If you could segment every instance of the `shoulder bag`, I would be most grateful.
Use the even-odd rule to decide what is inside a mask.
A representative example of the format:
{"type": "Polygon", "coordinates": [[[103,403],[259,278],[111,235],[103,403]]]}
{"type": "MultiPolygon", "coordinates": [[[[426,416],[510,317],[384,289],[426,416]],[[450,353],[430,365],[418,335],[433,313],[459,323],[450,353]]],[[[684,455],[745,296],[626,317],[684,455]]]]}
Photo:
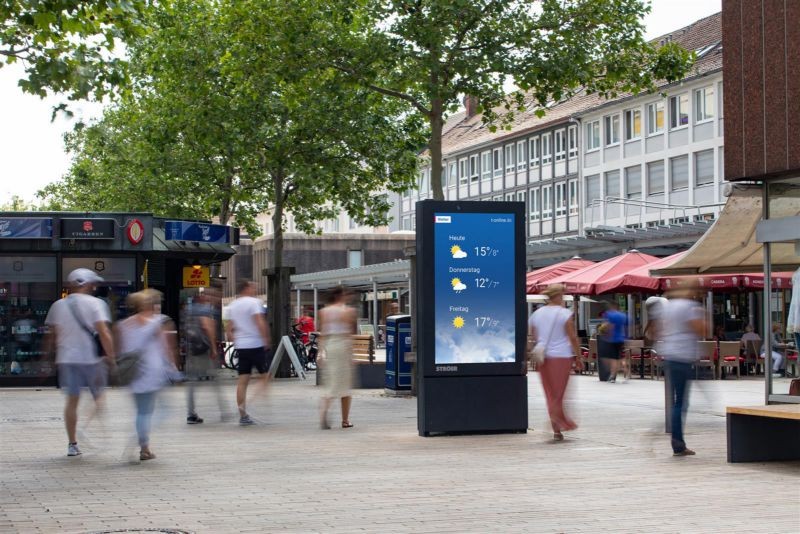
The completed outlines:
{"type": "Polygon", "coordinates": [[[545,356],[546,348],[552,335],[554,329],[559,319],[557,315],[555,317],[546,341],[543,342],[538,340],[532,351],[532,358],[534,362],[537,366],[544,362],[545,356]]]}
{"type": "Polygon", "coordinates": [[[99,334],[94,330],[89,328],[82,320],[76,309],[74,299],[67,297],[66,300],[69,308],[73,316],[83,330],[90,335],[95,346],[98,358],[105,356],[105,351],[100,340],[99,334]]]}
{"type": "MultiPolygon", "coordinates": [[[[116,356],[116,364],[115,381],[117,385],[124,386],[128,385],[138,376],[143,356],[143,349],[139,348],[131,351],[124,352],[116,356]]],[[[161,329],[161,323],[155,325],[151,336],[146,336],[144,341],[142,347],[149,341],[151,337],[155,337],[161,329]]]]}

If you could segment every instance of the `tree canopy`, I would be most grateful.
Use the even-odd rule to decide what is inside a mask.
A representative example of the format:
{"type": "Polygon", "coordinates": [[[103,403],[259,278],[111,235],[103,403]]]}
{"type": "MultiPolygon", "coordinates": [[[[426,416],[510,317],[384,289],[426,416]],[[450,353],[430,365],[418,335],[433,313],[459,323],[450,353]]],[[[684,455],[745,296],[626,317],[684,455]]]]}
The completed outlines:
{"type": "MultiPolygon", "coordinates": [[[[331,9],[324,0],[317,0],[316,11],[326,14],[313,19],[317,62],[337,69],[362,86],[409,103],[430,125],[431,184],[435,198],[442,199],[441,166],[441,138],[445,114],[455,109],[464,95],[476,98],[484,118],[493,128],[510,123],[516,111],[533,106],[542,114],[548,104],[568,96],[580,89],[612,95],[622,92],[636,93],[655,89],[658,80],[680,80],[692,63],[692,54],[671,43],[660,47],[644,40],[642,18],[651,8],[642,0],[343,0],[331,9]],[[507,96],[504,88],[513,81],[521,90],[507,96]]],[[[292,0],[308,7],[311,0],[292,0]]]]}
{"type": "Polygon", "coordinates": [[[18,82],[24,91],[44,97],[48,90],[64,94],[71,100],[92,98],[100,100],[126,81],[127,77],[124,58],[116,51],[120,44],[141,35],[143,30],[142,20],[150,5],[150,0],[64,0],[52,1],[30,0],[4,0],[0,5],[0,67],[19,61],[24,64],[25,77],[18,82]]]}

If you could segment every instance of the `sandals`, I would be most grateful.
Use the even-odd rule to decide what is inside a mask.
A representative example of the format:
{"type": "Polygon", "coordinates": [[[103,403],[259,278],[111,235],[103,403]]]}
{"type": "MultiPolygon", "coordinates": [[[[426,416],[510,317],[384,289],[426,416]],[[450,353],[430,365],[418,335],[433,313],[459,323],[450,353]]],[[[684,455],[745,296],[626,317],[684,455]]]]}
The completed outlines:
{"type": "Polygon", "coordinates": [[[343,420],[342,424],[342,428],[352,428],[354,425],[348,421],[349,422],[344,422],[343,420]]]}
{"type": "Polygon", "coordinates": [[[151,460],[156,458],[156,455],[150,451],[146,452],[142,451],[139,457],[140,461],[142,461],[151,460]]]}
{"type": "Polygon", "coordinates": [[[564,437],[562,433],[560,432],[555,432],[553,436],[553,441],[558,442],[563,441],[564,439],[564,437]]]}

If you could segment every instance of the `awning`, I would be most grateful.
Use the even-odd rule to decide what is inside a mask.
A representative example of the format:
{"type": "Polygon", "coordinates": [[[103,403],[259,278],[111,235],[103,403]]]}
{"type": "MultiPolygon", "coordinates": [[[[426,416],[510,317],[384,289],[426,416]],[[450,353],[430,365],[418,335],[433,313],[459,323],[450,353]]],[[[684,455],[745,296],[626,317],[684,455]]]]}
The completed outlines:
{"type": "MultiPolygon", "coordinates": [[[[690,248],[686,255],[670,266],[658,270],[653,274],[662,275],[691,275],[706,274],[763,272],[763,245],[756,242],[756,228],[762,217],[762,191],[760,186],[736,184],[719,217],[708,231],[690,248]]],[[[800,265],[800,258],[795,254],[794,243],[773,243],[771,247],[772,268],[777,271],[795,270],[800,265]]],[[[795,197],[770,202],[770,218],[778,218],[796,216],[800,210],[800,204],[795,197]]]]}
{"type": "Polygon", "coordinates": [[[701,289],[712,291],[727,291],[740,289],[742,281],[743,275],[739,274],[716,274],[714,275],[690,276],[664,277],[660,279],[661,287],[663,291],[679,288],[697,283],[701,289]]]}
{"type": "MultiPolygon", "coordinates": [[[[783,289],[788,289],[792,287],[792,272],[779,272],[771,274],[772,286],[772,290],[783,289]]],[[[742,276],[742,287],[748,289],[756,289],[760,290],[764,288],[764,273],[748,273],[742,276]]]]}
{"type": "Polygon", "coordinates": [[[566,261],[558,263],[529,272],[526,276],[526,292],[534,295],[536,286],[554,278],[580,269],[595,264],[591,261],[582,259],[579,257],[575,257],[566,261]]]}
{"type": "Polygon", "coordinates": [[[541,291],[551,284],[564,284],[566,293],[570,294],[589,295],[597,294],[596,290],[597,285],[626,273],[634,269],[649,264],[659,259],[657,257],[635,251],[631,251],[626,253],[549,280],[542,284],[538,284],[536,290],[541,291]]]}
{"type": "Polygon", "coordinates": [[[641,266],[619,276],[607,280],[601,283],[597,284],[596,289],[597,294],[610,293],[656,293],[660,292],[662,285],[662,280],[651,275],[650,271],[657,268],[670,265],[687,253],[684,251],[641,266]]]}

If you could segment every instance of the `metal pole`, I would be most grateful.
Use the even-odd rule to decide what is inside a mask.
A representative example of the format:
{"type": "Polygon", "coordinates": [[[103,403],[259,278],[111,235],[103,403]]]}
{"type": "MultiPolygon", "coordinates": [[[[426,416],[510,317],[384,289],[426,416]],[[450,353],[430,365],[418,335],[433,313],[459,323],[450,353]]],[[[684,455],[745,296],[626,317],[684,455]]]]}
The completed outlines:
{"type": "Polygon", "coordinates": [[[712,338],[714,334],[713,325],[713,292],[708,290],[706,301],[706,338],[712,338]]]}
{"type": "Polygon", "coordinates": [[[317,316],[318,318],[318,288],[315,286],[313,289],[313,303],[314,315],[315,323],[319,322],[318,321],[317,316]]]}
{"type": "MultiPolygon", "coordinates": [[[[771,243],[765,242],[763,245],[763,259],[764,263],[763,267],[764,277],[763,300],[763,332],[765,357],[764,361],[765,387],[765,404],[769,405],[769,399],[772,388],[772,356],[771,313],[771,292],[772,288],[771,277],[771,243]]],[[[762,216],[764,220],[769,220],[769,205],[768,184],[763,182],[762,201],[762,216]]]]}
{"type": "Polygon", "coordinates": [[[372,315],[373,323],[373,330],[374,342],[377,346],[378,334],[378,293],[377,282],[373,280],[372,284],[373,294],[373,311],[372,315]]]}
{"type": "Polygon", "coordinates": [[[298,286],[296,290],[296,318],[300,319],[301,315],[301,301],[300,303],[301,295],[301,291],[298,286]]]}

